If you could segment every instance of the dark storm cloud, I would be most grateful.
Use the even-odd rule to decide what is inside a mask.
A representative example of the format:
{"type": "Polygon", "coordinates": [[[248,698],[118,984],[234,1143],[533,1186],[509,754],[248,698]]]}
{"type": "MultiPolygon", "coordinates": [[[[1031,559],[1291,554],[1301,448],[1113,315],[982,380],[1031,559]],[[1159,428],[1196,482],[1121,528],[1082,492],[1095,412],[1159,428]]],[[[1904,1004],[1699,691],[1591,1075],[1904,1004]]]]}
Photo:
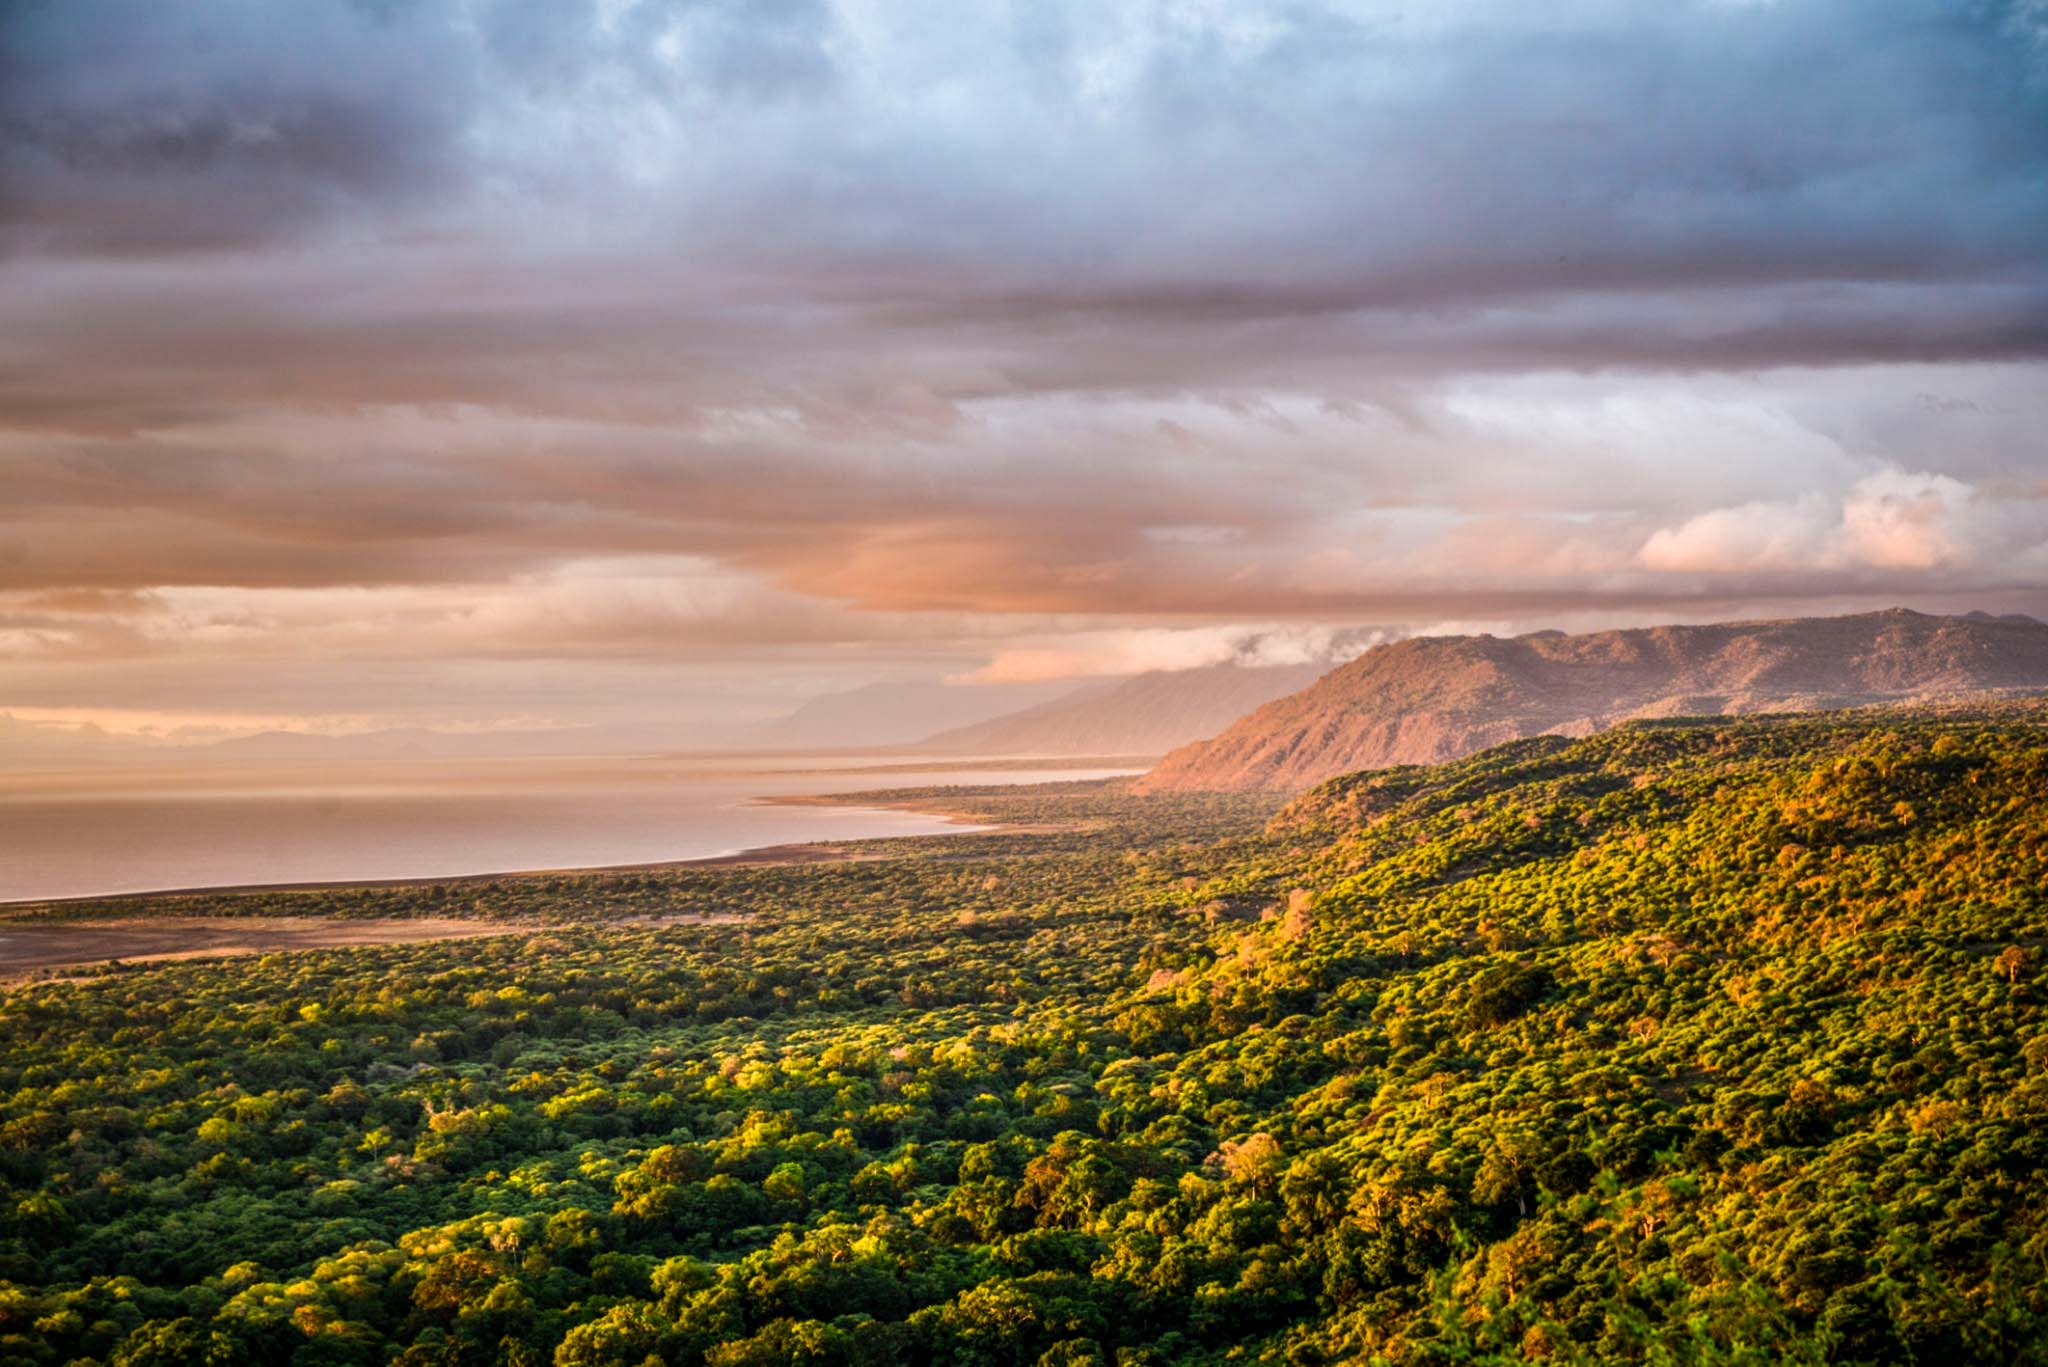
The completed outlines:
{"type": "Polygon", "coordinates": [[[312,0],[308,3],[8,0],[0,8],[0,168],[6,182],[0,225],[16,251],[132,253],[239,248],[298,239],[375,238],[416,228],[475,194],[560,194],[565,184],[608,192],[620,167],[603,165],[617,109],[660,106],[681,115],[779,98],[830,85],[833,71],[817,45],[829,17],[804,0],[755,5],[700,3],[627,6],[606,22],[592,3],[513,0],[474,5],[433,0],[312,0]],[[551,146],[535,125],[568,125],[567,141],[551,146]]]}
{"type": "Polygon", "coordinates": [[[1182,321],[1315,309],[1400,308],[1551,290],[1634,290],[1781,280],[1917,279],[2037,268],[2048,176],[2048,92],[2039,11],[2024,3],[1735,3],[1315,8],[1022,6],[1009,20],[926,6],[841,17],[812,0],[720,5],[703,0],[230,3],[10,0],[0,54],[11,220],[50,251],[255,240],[283,230],[384,235],[431,206],[522,211],[489,195],[546,187],[557,200],[523,206],[528,219],[564,209],[647,223],[650,237],[760,259],[988,270],[1059,311],[1130,308],[1182,321]]]}
{"type": "Polygon", "coordinates": [[[337,222],[368,224],[469,172],[459,148],[478,66],[449,14],[420,6],[324,3],[285,6],[238,0],[217,4],[67,3],[63,0],[7,0],[0,10],[0,224],[15,250],[138,253],[244,245],[337,222]]]}

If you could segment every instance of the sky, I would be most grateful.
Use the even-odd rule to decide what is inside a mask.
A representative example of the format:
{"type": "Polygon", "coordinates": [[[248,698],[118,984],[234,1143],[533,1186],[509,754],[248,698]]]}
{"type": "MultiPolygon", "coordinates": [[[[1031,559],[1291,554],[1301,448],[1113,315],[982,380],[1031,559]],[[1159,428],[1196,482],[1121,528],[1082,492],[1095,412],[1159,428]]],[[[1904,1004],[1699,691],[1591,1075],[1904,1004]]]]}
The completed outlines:
{"type": "Polygon", "coordinates": [[[1225,662],[1300,663],[1405,632],[1592,627],[1908,607],[2048,612],[2048,12],[2041,0],[1615,0],[932,4],[805,0],[0,0],[0,714],[191,738],[265,729],[624,727],[691,741],[878,679],[1019,683],[1225,662]]]}

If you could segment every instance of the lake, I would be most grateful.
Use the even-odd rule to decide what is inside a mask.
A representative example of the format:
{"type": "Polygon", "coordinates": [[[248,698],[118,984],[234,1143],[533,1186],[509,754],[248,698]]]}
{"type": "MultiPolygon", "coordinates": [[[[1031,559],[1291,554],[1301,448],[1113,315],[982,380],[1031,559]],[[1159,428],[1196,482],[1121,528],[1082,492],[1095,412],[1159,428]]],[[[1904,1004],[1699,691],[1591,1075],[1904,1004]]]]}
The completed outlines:
{"type": "Polygon", "coordinates": [[[360,881],[634,864],[709,857],[783,843],[923,835],[972,829],[931,815],[889,809],[768,804],[761,798],[936,785],[1045,782],[1133,772],[1125,768],[1050,769],[957,761],[913,767],[836,756],[650,756],[642,757],[347,763],[291,761],[255,765],[16,773],[0,776],[0,901],[253,884],[360,881]]]}

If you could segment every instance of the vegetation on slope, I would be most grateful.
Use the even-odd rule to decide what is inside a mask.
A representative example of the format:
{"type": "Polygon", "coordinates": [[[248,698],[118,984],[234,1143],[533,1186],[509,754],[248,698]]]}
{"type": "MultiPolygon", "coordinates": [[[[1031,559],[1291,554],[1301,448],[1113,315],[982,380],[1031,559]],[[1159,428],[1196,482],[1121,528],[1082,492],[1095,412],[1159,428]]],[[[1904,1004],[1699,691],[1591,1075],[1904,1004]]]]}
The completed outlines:
{"type": "Polygon", "coordinates": [[[1347,772],[1455,759],[1511,740],[1543,734],[1585,735],[1629,719],[1691,715],[1734,715],[1946,700],[2048,690],[2048,625],[2024,616],[1936,616],[1896,609],[1848,616],[1629,629],[1574,635],[1552,630],[1510,638],[1479,636],[1420,637],[1377,647],[1304,689],[1243,716],[1220,734],[1170,753],[1135,785],[1138,791],[1298,790],[1347,772]]]}
{"type": "MultiPolygon", "coordinates": [[[[2014,709],[1633,726],[1583,741],[1525,741],[1452,765],[1341,779],[1285,809],[1132,799],[1111,783],[1013,799],[1083,813],[1090,828],[1052,837],[958,837],[872,863],[651,873],[627,895],[600,879],[521,886],[559,920],[535,936],[135,970],[0,997],[0,1357],[30,1362],[1026,1363],[1268,1361],[2040,1361],[2048,1357],[2048,1048],[2040,976],[2048,850],[2048,712],[2014,709]],[[743,912],[744,925],[636,924],[642,905],[743,912]]],[[[373,889],[381,914],[431,889],[373,889]]]]}

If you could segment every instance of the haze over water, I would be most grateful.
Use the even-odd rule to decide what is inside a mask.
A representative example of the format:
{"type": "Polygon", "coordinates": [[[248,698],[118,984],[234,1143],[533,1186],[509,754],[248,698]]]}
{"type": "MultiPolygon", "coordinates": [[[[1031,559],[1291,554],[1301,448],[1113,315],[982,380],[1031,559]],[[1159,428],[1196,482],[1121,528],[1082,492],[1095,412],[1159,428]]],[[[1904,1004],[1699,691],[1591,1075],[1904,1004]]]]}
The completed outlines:
{"type": "Polygon", "coordinates": [[[419,878],[692,859],[783,843],[923,835],[972,829],[936,816],[891,809],[767,804],[757,798],[918,786],[1028,782],[1105,776],[1126,770],[943,767],[879,769],[840,757],[688,757],[267,764],[232,768],[94,770],[10,775],[0,780],[0,901],[233,885],[419,878]]]}

